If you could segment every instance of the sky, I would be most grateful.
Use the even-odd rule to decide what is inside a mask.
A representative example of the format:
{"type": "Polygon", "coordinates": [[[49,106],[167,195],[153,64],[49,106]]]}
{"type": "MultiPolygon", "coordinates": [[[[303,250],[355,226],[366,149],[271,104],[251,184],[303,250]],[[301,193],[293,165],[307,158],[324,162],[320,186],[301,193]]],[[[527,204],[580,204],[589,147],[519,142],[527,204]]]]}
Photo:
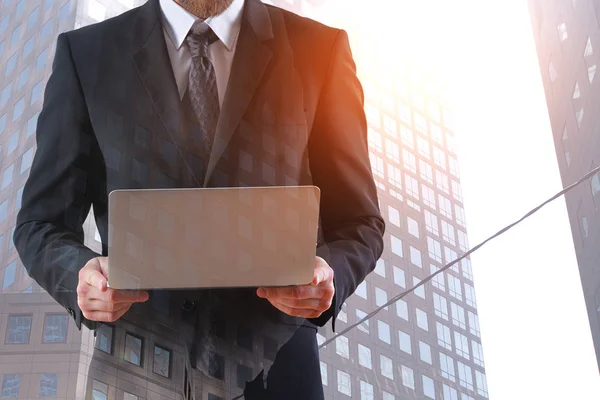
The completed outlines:
{"type": "MultiPolygon", "coordinates": [[[[379,32],[377,43],[390,49],[388,57],[402,57],[408,54],[449,85],[451,106],[454,110],[458,153],[470,242],[473,247],[562,189],[526,0],[481,1],[473,0],[369,0],[327,1],[315,17],[352,31],[358,24],[379,32]]],[[[490,400],[566,399],[597,399],[600,392],[600,381],[581,286],[564,198],[560,198],[534,216],[474,254],[472,260],[490,400]]]]}

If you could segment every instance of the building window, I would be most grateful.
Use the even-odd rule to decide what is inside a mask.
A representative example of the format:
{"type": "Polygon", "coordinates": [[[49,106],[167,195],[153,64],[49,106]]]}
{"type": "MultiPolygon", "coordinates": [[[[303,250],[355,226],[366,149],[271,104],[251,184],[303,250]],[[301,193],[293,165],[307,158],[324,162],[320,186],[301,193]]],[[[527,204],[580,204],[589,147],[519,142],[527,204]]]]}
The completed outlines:
{"type": "Polygon", "coordinates": [[[446,161],[445,156],[446,158],[444,151],[440,149],[436,146],[433,146],[433,151],[434,163],[439,167],[445,170],[446,168],[446,161]]]}
{"type": "Polygon", "coordinates": [[[379,153],[383,152],[382,151],[382,137],[380,133],[374,129],[370,128],[369,127],[368,134],[369,147],[379,153]]]}
{"type": "Polygon", "coordinates": [[[27,82],[29,74],[29,67],[26,67],[19,75],[17,87],[17,90],[20,90],[27,82]]]}
{"type": "Polygon", "coordinates": [[[448,279],[449,293],[451,296],[457,299],[462,301],[463,300],[462,289],[461,281],[457,278],[450,274],[448,274],[447,279],[448,279]]]}
{"type": "Polygon", "coordinates": [[[476,400],[473,397],[463,393],[461,393],[461,400],[476,400]]]}
{"type": "Polygon", "coordinates": [[[422,261],[421,252],[417,249],[411,246],[410,247],[410,255],[411,263],[416,266],[420,268],[422,267],[422,261]]]}
{"type": "Polygon", "coordinates": [[[432,238],[428,236],[427,238],[428,248],[428,252],[429,256],[431,259],[441,263],[442,262],[442,258],[441,245],[439,242],[432,238]]]}
{"type": "Polygon", "coordinates": [[[43,339],[43,343],[62,343],[66,342],[67,335],[68,321],[68,315],[46,315],[45,318],[43,339]]]}
{"type": "Polygon", "coordinates": [[[435,315],[447,321],[449,320],[448,309],[447,301],[445,297],[441,296],[437,293],[433,293],[434,305],[435,311],[435,315]]]}
{"type": "Polygon", "coordinates": [[[408,148],[410,149],[414,149],[414,135],[413,131],[409,128],[405,126],[402,125],[400,129],[401,139],[402,144],[408,148]]]}
{"type": "Polygon", "coordinates": [[[406,288],[406,284],[405,271],[400,268],[396,266],[393,267],[394,283],[402,288],[406,288]]]}
{"type": "Polygon", "coordinates": [[[464,209],[458,205],[455,205],[456,219],[457,223],[464,227],[466,227],[466,221],[464,211],[464,209]]]}
{"type": "Polygon", "coordinates": [[[418,181],[414,178],[408,175],[405,175],[406,191],[408,195],[418,200],[420,199],[419,190],[419,186],[418,181]]]}
{"type": "MultiPolygon", "coordinates": [[[[369,333],[369,321],[368,319],[364,321],[359,325],[358,324],[358,329],[366,333],[369,333]]],[[[357,309],[356,310],[356,314],[357,322],[361,320],[366,317],[367,314],[361,310],[357,309]]]]}
{"type": "Polygon", "coordinates": [[[31,167],[31,166],[33,159],[33,148],[29,148],[26,152],[24,152],[21,159],[21,163],[20,172],[21,174],[31,167]]]}
{"type": "Polygon", "coordinates": [[[336,339],[336,354],[347,359],[349,359],[349,345],[348,338],[344,336],[341,336],[336,339]]]}
{"type": "Polygon", "coordinates": [[[13,122],[17,121],[22,115],[23,113],[25,100],[23,96],[15,105],[13,109],[13,122]]]}
{"type": "Polygon", "coordinates": [[[422,160],[419,160],[419,164],[420,174],[421,178],[426,182],[432,185],[433,185],[434,181],[433,180],[433,169],[431,165],[430,165],[426,162],[422,160]]]}
{"type": "Polygon", "coordinates": [[[18,398],[19,396],[20,374],[4,374],[2,382],[2,388],[0,396],[2,398],[18,398]]]}
{"type": "Polygon", "coordinates": [[[5,269],[5,271],[3,281],[2,289],[3,291],[7,289],[9,287],[15,282],[16,272],[16,261],[12,261],[5,269]]]}
{"type": "Polygon", "coordinates": [[[11,86],[12,82],[9,82],[4,88],[1,95],[0,96],[0,107],[4,106],[7,102],[10,97],[11,93],[11,86]]]}
{"type": "Polygon", "coordinates": [[[417,326],[421,329],[428,331],[428,317],[426,312],[421,310],[417,308],[416,311],[417,326]]]}
{"type": "Polygon", "coordinates": [[[413,390],[415,389],[414,377],[414,373],[412,369],[404,365],[403,364],[401,368],[402,376],[402,382],[404,386],[413,390]]]}
{"type": "Polygon", "coordinates": [[[469,329],[471,334],[477,337],[478,339],[480,336],[480,329],[479,325],[478,316],[470,311],[468,311],[469,329]]]}
{"type": "Polygon", "coordinates": [[[41,99],[44,82],[40,80],[33,88],[31,94],[31,102],[30,104],[32,105],[41,99]]]}
{"type": "Polygon", "coordinates": [[[592,85],[596,72],[596,64],[592,54],[594,54],[591,40],[588,36],[584,53],[584,57],[588,71],[588,78],[590,85],[592,85]]]}
{"type": "Polygon", "coordinates": [[[469,390],[474,390],[473,383],[472,371],[470,367],[458,361],[457,365],[459,380],[459,384],[463,387],[469,390]]]}
{"type": "Polygon", "coordinates": [[[170,371],[171,351],[157,345],[155,345],[154,349],[153,372],[164,377],[169,378],[170,376],[170,371]]]}
{"type": "Polygon", "coordinates": [[[403,257],[402,241],[398,238],[392,235],[390,235],[391,243],[391,248],[393,253],[400,257],[403,257]]]}
{"type": "Polygon", "coordinates": [[[459,247],[461,251],[466,252],[469,250],[469,246],[467,234],[461,230],[457,230],[458,241],[459,247]]]}
{"type": "Polygon", "coordinates": [[[418,136],[417,139],[418,151],[420,155],[429,160],[431,158],[430,153],[430,145],[428,141],[420,136],[418,136]]]}
{"type": "Polygon", "coordinates": [[[129,362],[135,365],[140,366],[142,365],[143,339],[127,332],[126,336],[125,345],[124,359],[129,362]]]}
{"type": "Polygon", "coordinates": [[[36,37],[36,35],[33,35],[25,44],[23,48],[23,58],[26,58],[33,50],[36,37]]]}
{"type": "Polygon", "coordinates": [[[6,200],[2,203],[0,203],[0,222],[3,222],[7,216],[8,206],[8,200],[6,200]]]}
{"type": "Polygon", "coordinates": [[[487,383],[487,379],[485,378],[485,374],[477,370],[475,370],[475,379],[477,383],[477,394],[478,394],[486,398],[488,397],[487,383]]]}
{"type": "Polygon", "coordinates": [[[337,371],[337,389],[339,392],[348,396],[351,396],[351,379],[349,374],[345,372],[338,370],[337,371]]]}
{"type": "Polygon", "coordinates": [[[386,154],[389,160],[394,162],[396,163],[400,163],[400,150],[398,144],[387,138],[386,141],[386,154]]]}
{"type": "Polygon", "coordinates": [[[360,380],[360,385],[361,395],[360,400],[374,400],[374,390],[372,385],[364,381],[360,380]]]}
{"type": "Polygon", "coordinates": [[[447,194],[450,194],[450,188],[449,179],[447,175],[442,172],[438,170],[436,170],[436,184],[437,188],[447,194]]]}
{"type": "Polygon", "coordinates": [[[17,191],[16,195],[15,210],[17,211],[21,208],[22,202],[22,198],[24,187],[25,186],[21,186],[17,191]]]}
{"type": "Polygon", "coordinates": [[[358,346],[359,363],[360,365],[369,369],[372,369],[372,363],[371,352],[370,348],[367,347],[359,343],[358,346]]]}
{"type": "Polygon", "coordinates": [[[458,305],[453,302],[451,302],[451,306],[452,320],[454,325],[459,327],[462,329],[466,329],[466,323],[465,312],[464,308],[459,305],[458,305]]]}
{"type": "Polygon", "coordinates": [[[322,383],[324,386],[328,386],[328,368],[327,364],[322,361],[320,361],[320,368],[322,383]]]}
{"type": "Polygon", "coordinates": [[[449,199],[444,196],[440,194],[438,194],[438,199],[440,207],[440,213],[444,216],[452,220],[453,216],[452,213],[452,205],[449,199]]]}
{"type": "Polygon", "coordinates": [[[114,327],[106,324],[102,324],[96,331],[96,337],[95,348],[100,350],[108,354],[112,354],[113,340],[114,327]]]}
{"type": "Polygon", "coordinates": [[[36,72],[38,72],[46,66],[46,64],[48,56],[48,49],[46,49],[37,57],[36,64],[36,72]]]}
{"type": "Polygon", "coordinates": [[[427,344],[423,342],[419,341],[419,350],[420,358],[422,361],[432,365],[431,347],[427,344]]]}
{"type": "Polygon", "coordinates": [[[427,121],[422,115],[418,113],[414,113],[414,125],[416,130],[423,135],[426,136],[428,135],[428,125],[427,121]]]}
{"type": "Polygon", "coordinates": [[[439,224],[438,217],[434,214],[427,210],[424,210],[424,214],[425,218],[426,228],[428,232],[433,234],[434,235],[439,236],[439,224]]]}
{"type": "MultiPolygon", "coordinates": [[[[447,263],[453,262],[457,260],[457,253],[453,250],[445,246],[444,245],[445,261],[447,263]]],[[[459,273],[458,263],[454,263],[451,268],[451,269],[457,273],[459,273]]]]}
{"type": "Polygon", "coordinates": [[[7,146],[7,154],[9,154],[13,152],[18,146],[19,135],[19,131],[18,130],[14,132],[14,133],[10,135],[7,146]]]}
{"type": "Polygon", "coordinates": [[[383,158],[380,157],[371,152],[370,151],[371,168],[372,166],[373,175],[375,176],[383,179],[385,176],[385,166],[383,158]]]}
{"type": "Polygon", "coordinates": [[[436,327],[438,342],[439,345],[448,350],[452,351],[452,344],[451,333],[449,328],[443,324],[439,322],[436,322],[436,327]]]}
{"type": "Polygon", "coordinates": [[[405,169],[415,174],[417,173],[417,167],[416,158],[414,154],[407,149],[403,149],[403,161],[405,169]]]}
{"type": "Polygon", "coordinates": [[[378,336],[380,340],[388,344],[391,344],[391,339],[390,326],[386,323],[382,321],[378,320],[378,336]]]}
{"type": "MultiPolygon", "coordinates": [[[[123,400],[138,400],[138,396],[132,394],[127,392],[124,392],[123,400]]],[[[223,399],[217,396],[210,393],[209,392],[208,400],[223,400],[223,399]]]]}
{"type": "Polygon", "coordinates": [[[481,343],[471,340],[471,343],[473,355],[473,361],[479,366],[484,367],[484,363],[482,346],[481,343]]]}
{"type": "MultiPolygon", "coordinates": [[[[398,128],[397,127],[397,121],[389,116],[388,115],[384,115],[383,119],[384,123],[384,129],[385,133],[393,138],[397,138],[398,134],[397,133],[398,128]]],[[[393,102],[393,98],[391,101],[393,102]]]]}
{"type": "Polygon", "coordinates": [[[376,305],[379,307],[384,305],[388,300],[388,296],[386,291],[378,287],[375,288],[376,300],[376,305]]]}
{"type": "Polygon", "coordinates": [[[9,186],[12,182],[14,170],[14,163],[13,163],[5,169],[5,170],[2,177],[2,181],[0,189],[4,189],[9,186]]]}
{"type": "Polygon", "coordinates": [[[442,377],[454,382],[456,381],[454,363],[454,359],[441,352],[440,353],[440,366],[442,373],[442,377]]]}
{"type": "Polygon", "coordinates": [[[224,380],[225,368],[225,364],[224,357],[220,355],[212,352],[209,356],[208,374],[212,377],[220,380],[224,380]]]}
{"type": "Polygon", "coordinates": [[[443,399],[446,400],[459,400],[457,390],[445,384],[443,384],[443,399]]]}
{"type": "Polygon", "coordinates": [[[559,35],[559,39],[561,42],[566,40],[568,38],[568,34],[565,22],[561,22],[557,27],[558,35],[559,35]]]}
{"type": "Polygon", "coordinates": [[[470,307],[476,308],[476,302],[474,287],[466,283],[464,284],[465,288],[465,292],[466,302],[470,307]]]}
{"type": "Polygon", "coordinates": [[[425,375],[422,375],[423,388],[424,394],[427,397],[431,399],[435,399],[435,388],[433,380],[425,375]]]}
{"type": "Polygon", "coordinates": [[[391,185],[395,187],[395,188],[402,189],[402,174],[401,169],[391,164],[388,164],[388,180],[391,185]]]}
{"type": "Polygon", "coordinates": [[[57,395],[58,375],[53,373],[46,374],[41,374],[40,379],[39,397],[56,397],[57,395]]]}
{"type": "Polygon", "coordinates": [[[388,221],[393,224],[399,227],[400,227],[400,215],[399,210],[391,206],[388,206],[388,221]]]}
{"type": "Polygon", "coordinates": [[[406,301],[405,301],[401,299],[396,302],[396,311],[398,316],[406,321],[409,321],[408,305],[406,301]]]}
{"type": "Polygon", "coordinates": [[[411,339],[410,335],[402,331],[399,331],[399,336],[400,350],[409,354],[412,354],[412,350],[411,339]]]}
{"type": "Polygon", "coordinates": [[[417,221],[409,217],[407,217],[408,224],[408,230],[409,234],[417,238],[421,237],[420,236],[419,229],[419,225],[417,221]]]}
{"type": "Polygon", "coordinates": [[[468,340],[467,337],[458,332],[454,331],[454,338],[455,342],[456,354],[468,360],[470,360],[470,356],[468,340]]]}
{"type": "Polygon", "coordinates": [[[249,367],[241,364],[237,364],[237,387],[241,389],[245,388],[247,382],[251,382],[253,378],[253,373],[252,368],[249,367]]]}
{"type": "Polygon", "coordinates": [[[423,194],[423,202],[424,204],[432,209],[436,210],[436,206],[435,193],[432,189],[427,186],[423,184],[421,186],[423,194]]]}
{"type": "Polygon", "coordinates": [[[32,135],[36,130],[38,117],[39,117],[39,112],[38,112],[28,120],[27,127],[26,136],[28,137],[32,135]]]}
{"type": "Polygon", "coordinates": [[[423,285],[417,287],[420,283],[422,281],[416,277],[413,277],[413,287],[416,287],[416,289],[414,290],[414,294],[423,299],[425,299],[425,290],[423,285]]]}
{"type": "Polygon", "coordinates": [[[7,332],[5,342],[8,344],[25,344],[29,343],[31,329],[32,319],[32,315],[10,315],[8,318],[7,332]]]}
{"type": "Polygon", "coordinates": [[[362,281],[357,287],[355,291],[355,294],[364,299],[368,299],[367,285],[366,281],[362,281]]]}
{"type": "Polygon", "coordinates": [[[380,365],[381,375],[392,380],[394,379],[393,368],[393,360],[383,355],[380,355],[380,365]]]}
{"type": "Polygon", "coordinates": [[[105,383],[95,380],[93,380],[92,391],[92,400],[107,400],[108,396],[108,385],[105,383]]]}
{"type": "Polygon", "coordinates": [[[461,261],[462,273],[465,278],[471,281],[473,281],[473,275],[471,263],[470,259],[466,258],[462,260],[461,261]]]}
{"type": "Polygon", "coordinates": [[[442,219],[441,223],[443,239],[448,243],[455,247],[456,244],[455,235],[455,231],[453,226],[444,220],[442,219]]]}
{"type": "Polygon", "coordinates": [[[54,21],[51,17],[42,27],[40,36],[42,42],[48,39],[51,35],[53,31],[53,23],[54,21]]]}

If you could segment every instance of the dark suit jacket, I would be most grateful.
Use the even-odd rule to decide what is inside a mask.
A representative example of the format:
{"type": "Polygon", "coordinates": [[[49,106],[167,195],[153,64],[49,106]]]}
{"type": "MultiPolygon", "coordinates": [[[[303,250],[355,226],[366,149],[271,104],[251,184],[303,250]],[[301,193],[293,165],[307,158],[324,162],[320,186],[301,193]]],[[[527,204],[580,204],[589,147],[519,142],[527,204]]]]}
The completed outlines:
{"type": "Polygon", "coordinates": [[[25,189],[13,241],[29,274],[72,315],[79,328],[82,323],[94,328],[95,324],[85,319],[78,307],[76,291],[78,272],[90,259],[101,255],[84,246],[83,223],[92,206],[103,245],[102,256],[107,254],[107,217],[108,193],[114,189],[139,188],[257,186],[314,184],[321,189],[320,225],[317,252],[335,271],[335,295],[333,307],[312,323],[321,326],[336,316],[342,305],[373,268],[382,251],[384,224],[379,211],[376,190],[371,172],[362,94],[346,33],[254,0],[246,0],[240,35],[213,148],[209,159],[203,158],[195,131],[185,122],[162,31],[159,0],[150,0],[147,4],[115,18],[59,36],[52,74],[48,82],[37,132],[37,150],[25,189]]]}

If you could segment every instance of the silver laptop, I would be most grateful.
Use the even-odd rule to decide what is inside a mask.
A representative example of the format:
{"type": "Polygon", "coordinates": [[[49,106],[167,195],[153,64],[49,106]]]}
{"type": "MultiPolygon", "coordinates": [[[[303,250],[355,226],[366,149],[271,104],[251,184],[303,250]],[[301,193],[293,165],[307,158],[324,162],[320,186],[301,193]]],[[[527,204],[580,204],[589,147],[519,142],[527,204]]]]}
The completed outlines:
{"type": "Polygon", "coordinates": [[[130,190],[115,190],[109,196],[108,282],[110,287],[118,289],[159,289],[248,287],[302,285],[312,282],[315,260],[319,212],[320,192],[316,186],[289,187],[130,190]]]}

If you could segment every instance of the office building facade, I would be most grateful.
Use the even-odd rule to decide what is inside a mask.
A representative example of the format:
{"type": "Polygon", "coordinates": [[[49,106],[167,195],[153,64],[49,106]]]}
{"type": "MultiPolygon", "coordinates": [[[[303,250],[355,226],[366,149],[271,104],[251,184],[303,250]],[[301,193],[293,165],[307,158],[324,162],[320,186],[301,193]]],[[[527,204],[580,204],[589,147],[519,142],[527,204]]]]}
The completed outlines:
{"type": "MultiPolygon", "coordinates": [[[[207,376],[193,372],[185,350],[169,339],[175,335],[170,331],[143,332],[135,325],[135,317],[124,329],[105,326],[94,335],[86,329],[79,331],[68,314],[28,278],[13,247],[11,239],[22,191],[35,150],[35,130],[45,84],[49,76],[57,34],[109,18],[145,2],[141,0],[2,0],[0,9],[0,261],[0,374],[2,397],[32,398],[39,397],[114,399],[229,399],[235,390],[222,386],[223,376],[234,376],[239,387],[256,372],[244,367],[243,358],[253,358],[253,352],[269,353],[268,345],[248,342],[239,331],[230,334],[241,348],[237,364],[219,361],[207,376]]],[[[441,89],[411,65],[385,65],[386,55],[370,45],[367,30],[350,32],[358,70],[365,92],[365,104],[369,127],[369,143],[373,172],[379,191],[381,210],[387,222],[386,249],[376,268],[344,306],[335,327],[338,332],[466,251],[468,245],[451,118],[441,89]]],[[[467,259],[321,350],[321,373],[327,399],[428,399],[467,400],[488,398],[471,265],[467,259]]],[[[275,0],[265,1],[314,18],[327,0],[275,0]]],[[[85,226],[87,245],[98,252],[100,248],[99,237],[90,217],[85,226]]],[[[320,343],[334,335],[329,324],[318,335],[320,343]]]]}
{"type": "MultiPolygon", "coordinates": [[[[597,67],[600,54],[600,2],[591,0],[553,1],[529,0],[530,12],[541,72],[562,182],[565,187],[577,181],[599,165],[600,155],[600,117],[597,112],[600,102],[600,85],[597,67]]],[[[600,239],[600,173],[566,195],[566,201],[588,315],[598,363],[600,369],[600,272],[597,267],[600,260],[600,248],[596,245],[600,239]]]]}

